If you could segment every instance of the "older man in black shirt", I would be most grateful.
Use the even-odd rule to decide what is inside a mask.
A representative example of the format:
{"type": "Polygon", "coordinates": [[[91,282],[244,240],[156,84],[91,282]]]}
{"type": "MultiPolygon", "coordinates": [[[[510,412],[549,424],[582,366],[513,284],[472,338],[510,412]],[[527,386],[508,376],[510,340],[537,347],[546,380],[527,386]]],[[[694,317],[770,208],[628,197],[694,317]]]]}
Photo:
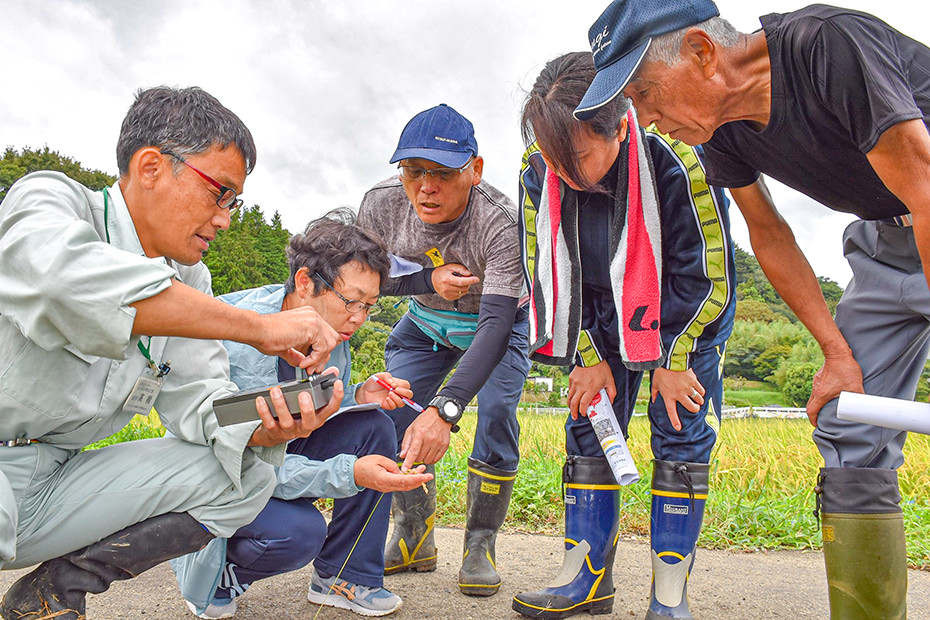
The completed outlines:
{"type": "Polygon", "coordinates": [[[906,558],[896,470],[903,462],[904,433],[837,419],[836,398],[841,390],[912,399],[930,345],[930,139],[925,122],[930,108],[930,50],[866,13],[819,5],[786,14],[762,16],[762,30],[747,36],[723,21],[710,0],[615,0],[590,30],[598,76],[575,113],[583,119],[620,92],[633,99],[641,121],[689,144],[705,143],[708,182],[729,188],[749,226],[753,250],[776,289],[816,338],[826,356],[806,409],[815,426],[814,439],[825,460],[818,483],[832,618],[905,618],[906,558]],[[860,216],[845,230],[844,251],[855,274],[832,320],[812,271],[763,185],[763,172],[835,209],[860,216]]]}

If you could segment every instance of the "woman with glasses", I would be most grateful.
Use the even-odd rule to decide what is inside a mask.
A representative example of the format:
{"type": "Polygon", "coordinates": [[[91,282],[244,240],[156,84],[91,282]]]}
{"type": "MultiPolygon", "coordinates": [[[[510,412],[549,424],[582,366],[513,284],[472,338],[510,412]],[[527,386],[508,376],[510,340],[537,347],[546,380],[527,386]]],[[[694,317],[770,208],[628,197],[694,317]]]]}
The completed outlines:
{"type": "MultiPolygon", "coordinates": [[[[392,420],[378,408],[335,416],[306,438],[289,443],[284,465],[277,470],[278,483],[271,500],[259,516],[228,540],[218,540],[204,550],[172,562],[191,611],[202,618],[230,618],[236,611],[236,600],[253,581],[315,563],[308,594],[310,602],[349,609],[366,616],[382,616],[399,609],[403,601],[383,587],[384,546],[391,502],[382,492],[413,489],[432,477],[425,474],[402,475],[395,462],[395,434],[392,420]],[[312,502],[321,496],[336,499],[329,528],[312,502]]],[[[220,299],[235,306],[264,314],[311,306],[344,340],[331,352],[330,365],[336,367],[346,388],[342,407],[370,403],[389,410],[402,405],[401,396],[412,397],[408,382],[380,372],[377,377],[395,389],[389,392],[374,379],[350,386],[351,358],[348,340],[370,315],[379,312],[378,299],[382,281],[388,277],[391,262],[381,242],[355,225],[351,210],[340,209],[310,223],[303,234],[292,237],[288,249],[290,276],[287,282],[223,295],[220,299]]],[[[242,390],[267,387],[296,378],[295,369],[281,359],[264,355],[253,348],[224,340],[228,352],[231,378],[242,390]]]]}

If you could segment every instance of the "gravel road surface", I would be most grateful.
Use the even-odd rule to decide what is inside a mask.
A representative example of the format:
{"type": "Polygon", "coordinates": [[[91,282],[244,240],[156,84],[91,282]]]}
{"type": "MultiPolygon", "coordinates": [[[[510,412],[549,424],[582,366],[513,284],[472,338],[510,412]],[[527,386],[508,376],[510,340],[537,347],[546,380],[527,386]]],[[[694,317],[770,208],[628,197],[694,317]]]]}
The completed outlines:
{"type": "MultiPolygon", "coordinates": [[[[822,553],[786,551],[746,553],[699,549],[690,584],[691,609],[696,620],[827,620],[828,612],[822,553]]],[[[391,617],[398,620],[518,620],[524,617],[511,610],[511,598],[515,593],[542,588],[561,567],[562,538],[521,534],[501,534],[498,539],[498,563],[504,582],[498,595],[487,598],[466,597],[457,590],[457,575],[464,531],[444,528],[437,531],[440,564],[434,573],[407,573],[386,577],[385,585],[404,599],[404,607],[391,617]]],[[[114,584],[108,592],[88,597],[88,619],[129,619],[192,620],[167,564],[158,566],[135,579],[114,584]]],[[[305,599],[310,572],[309,568],[258,582],[239,601],[238,620],[350,620],[362,617],[350,612],[314,606],[305,599]]],[[[644,540],[620,540],[613,574],[617,592],[612,614],[596,618],[644,618],[649,592],[649,546],[644,540]]],[[[909,620],[930,620],[930,573],[910,570],[909,578],[909,620]]],[[[25,571],[1,571],[0,588],[4,590],[25,571]]],[[[593,618],[586,613],[575,616],[580,619],[593,618]]]]}

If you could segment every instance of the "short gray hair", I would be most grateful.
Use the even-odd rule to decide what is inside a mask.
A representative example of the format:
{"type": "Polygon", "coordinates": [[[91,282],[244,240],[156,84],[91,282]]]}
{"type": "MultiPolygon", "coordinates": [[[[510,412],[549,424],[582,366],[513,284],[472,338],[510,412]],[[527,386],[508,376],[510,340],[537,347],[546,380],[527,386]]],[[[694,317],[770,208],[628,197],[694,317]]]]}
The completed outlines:
{"type": "Polygon", "coordinates": [[[714,17],[709,20],[655,37],[649,47],[645,60],[652,62],[660,62],[669,67],[675,65],[681,60],[680,50],[686,32],[692,28],[697,28],[702,30],[709,36],[712,41],[725,48],[730,48],[737,44],[740,39],[741,35],[728,21],[720,17],[714,17]]]}
{"type": "MultiPolygon", "coordinates": [[[[117,162],[120,175],[128,174],[130,160],[139,149],[151,146],[164,150],[170,150],[179,155],[194,155],[202,153],[216,146],[222,149],[234,144],[244,156],[247,174],[253,170],[256,160],[256,147],[251,133],[239,117],[225,107],[213,96],[197,87],[178,89],[165,86],[146,89],[140,89],[122,124],[117,146],[117,162]]],[[[174,161],[173,167],[177,173],[178,163],[174,161]]]]}

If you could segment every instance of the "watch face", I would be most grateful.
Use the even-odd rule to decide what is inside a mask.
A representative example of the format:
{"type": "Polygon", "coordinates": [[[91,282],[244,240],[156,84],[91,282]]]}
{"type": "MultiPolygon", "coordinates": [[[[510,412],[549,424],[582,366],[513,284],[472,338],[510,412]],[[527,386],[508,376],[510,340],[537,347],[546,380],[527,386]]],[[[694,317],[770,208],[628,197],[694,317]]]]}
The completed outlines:
{"type": "Polygon", "coordinates": [[[450,418],[454,418],[460,415],[460,409],[458,405],[453,401],[446,401],[443,405],[443,412],[444,416],[450,418]]]}

